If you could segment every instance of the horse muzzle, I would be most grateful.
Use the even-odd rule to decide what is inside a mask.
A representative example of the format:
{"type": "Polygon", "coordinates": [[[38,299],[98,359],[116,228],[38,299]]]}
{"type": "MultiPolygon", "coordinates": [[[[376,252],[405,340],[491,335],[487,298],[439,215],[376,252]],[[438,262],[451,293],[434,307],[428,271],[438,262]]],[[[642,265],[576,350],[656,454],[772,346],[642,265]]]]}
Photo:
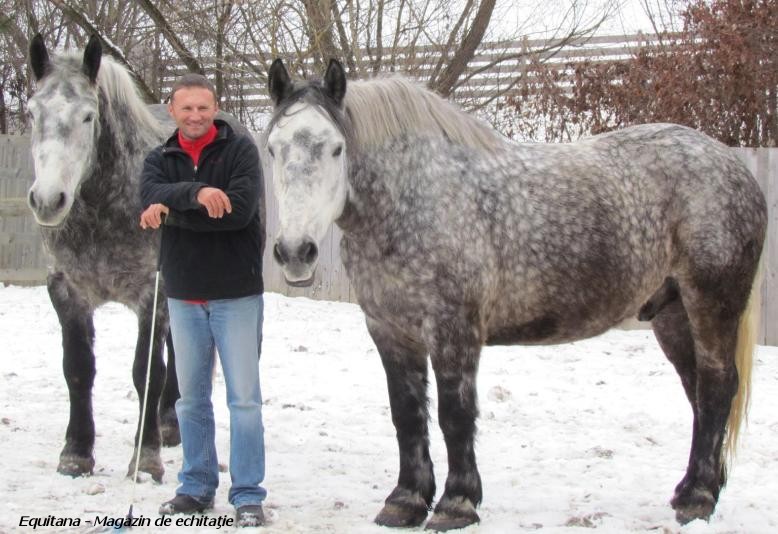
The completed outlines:
{"type": "Polygon", "coordinates": [[[38,193],[35,188],[31,188],[28,195],[27,202],[38,224],[42,226],[53,227],[58,226],[65,218],[69,212],[72,205],[72,199],[64,192],[59,192],[45,196],[38,193]]]}
{"type": "Polygon", "coordinates": [[[291,245],[279,238],[276,242],[273,248],[273,257],[282,268],[285,280],[288,285],[295,287],[307,287],[313,284],[318,258],[318,248],[315,242],[308,238],[302,239],[299,244],[291,245]]]}

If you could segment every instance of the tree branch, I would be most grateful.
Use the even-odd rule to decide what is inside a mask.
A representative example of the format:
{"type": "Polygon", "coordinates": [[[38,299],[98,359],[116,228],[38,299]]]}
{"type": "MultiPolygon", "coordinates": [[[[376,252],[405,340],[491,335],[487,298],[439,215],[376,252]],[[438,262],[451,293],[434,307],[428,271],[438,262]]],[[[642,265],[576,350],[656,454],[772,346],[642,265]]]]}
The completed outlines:
{"type": "Polygon", "coordinates": [[[469,29],[462,42],[449,63],[438,78],[430,85],[431,89],[446,97],[450,95],[456,82],[465,70],[481,42],[489,24],[496,0],[483,0],[480,4],[477,12],[469,29]]]}
{"type": "Polygon", "coordinates": [[[128,61],[123,52],[112,42],[106,39],[95,23],[67,2],[63,0],[48,0],[54,5],[61,10],[66,17],[79,26],[87,33],[96,35],[100,40],[103,50],[107,52],[125,67],[134,79],[138,88],[141,92],[144,99],[148,102],[157,102],[157,98],[145,82],[128,61]]]}
{"type": "Polygon", "coordinates": [[[205,73],[201,64],[176,35],[169,23],[164,16],[150,0],[138,0],[140,5],[153,21],[177,54],[191,72],[195,72],[201,74],[205,73]]]}

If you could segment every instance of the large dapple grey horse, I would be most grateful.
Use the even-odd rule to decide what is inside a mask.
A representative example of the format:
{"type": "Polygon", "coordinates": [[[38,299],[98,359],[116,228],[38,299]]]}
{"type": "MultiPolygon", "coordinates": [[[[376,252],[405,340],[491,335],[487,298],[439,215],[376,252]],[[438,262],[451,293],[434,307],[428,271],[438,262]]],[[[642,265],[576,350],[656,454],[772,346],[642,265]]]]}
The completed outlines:
{"type": "MultiPolygon", "coordinates": [[[[103,54],[99,40],[93,36],[82,54],[64,53],[50,58],[43,39],[39,34],[30,41],[30,65],[37,81],[37,91],[29,100],[35,180],[29,191],[28,202],[42,231],[44,244],[54,261],[47,281],[49,293],[62,328],[64,373],[70,395],[70,417],[57,471],[74,476],[93,472],[95,432],[91,395],[95,373],[93,312],[98,306],[109,301],[121,302],[135,312],[138,319],[138,333],[132,377],[140,400],[144,397],[159,246],[159,232],[143,232],[139,225],[141,207],[138,189],[141,169],[146,153],[172,133],[175,127],[163,105],[145,106],[127,70],[103,54]]],[[[141,443],[140,469],[160,481],[164,471],[159,452],[161,443],[173,445],[180,442],[174,404],[178,394],[172,347],[168,337],[168,363],[167,374],[162,354],[168,330],[168,314],[163,294],[157,305],[147,410],[141,443]]],[[[248,133],[231,115],[219,113],[237,131],[248,133]]],[[[134,472],[134,454],[130,462],[130,472],[134,472]]]]}
{"type": "Polygon", "coordinates": [[[689,128],[664,123],[637,126],[570,144],[513,144],[496,135],[492,129],[437,96],[399,77],[347,83],[341,64],[332,60],[322,82],[294,82],[278,59],[269,70],[269,92],[276,107],[266,139],[279,206],[280,228],[273,251],[290,285],[310,284],[317,263],[318,243],[333,220],[342,230],[341,255],[385,369],[400,458],[399,478],[375,521],[384,526],[422,525],[433,503],[435,485],[428,438],[427,357],[431,359],[438,395],[438,414],[448,453],[448,478],[426,528],[441,531],[477,523],[482,490],[474,449],[477,413],[476,373],[483,344],[557,344],[598,335],[630,316],[650,320],[659,343],[679,374],[694,415],[689,463],[671,502],[680,523],[711,516],[726,478],[726,465],[745,412],[754,343],[756,279],[767,222],[765,200],[755,180],[727,147],[689,128]]]}

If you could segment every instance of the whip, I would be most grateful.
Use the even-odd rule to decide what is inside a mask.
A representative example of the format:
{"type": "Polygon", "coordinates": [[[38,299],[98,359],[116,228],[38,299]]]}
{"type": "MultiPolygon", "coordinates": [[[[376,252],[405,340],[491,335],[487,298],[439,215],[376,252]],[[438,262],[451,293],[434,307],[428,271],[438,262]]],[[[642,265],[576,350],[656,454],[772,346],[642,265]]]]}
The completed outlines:
{"type": "MultiPolygon", "coordinates": [[[[125,524],[132,525],[133,513],[133,508],[136,496],[137,481],[138,475],[141,450],[141,443],[145,427],[146,412],[147,408],[152,356],[153,350],[158,297],[159,293],[159,285],[162,250],[162,235],[160,235],[160,242],[156,269],[150,333],[149,347],[146,370],[144,393],[141,414],[140,426],[136,443],[136,452],[131,502],[125,524]]],[[[161,213],[162,223],[164,226],[165,214],[161,213]]]]}

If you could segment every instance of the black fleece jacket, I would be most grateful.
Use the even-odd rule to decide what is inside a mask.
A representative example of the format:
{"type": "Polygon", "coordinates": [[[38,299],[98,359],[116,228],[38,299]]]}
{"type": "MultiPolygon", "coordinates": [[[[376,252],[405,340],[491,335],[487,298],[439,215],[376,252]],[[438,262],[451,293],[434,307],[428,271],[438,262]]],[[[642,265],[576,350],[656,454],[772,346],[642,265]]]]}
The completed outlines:
{"type": "Polygon", "coordinates": [[[140,188],[143,209],[154,203],[164,204],[170,211],[162,228],[161,266],[166,296],[179,299],[206,300],[236,298],[263,293],[262,264],[263,236],[259,205],[265,190],[257,147],[248,136],[235,134],[226,122],[215,120],[218,131],[215,140],[204,148],[197,166],[178,143],[178,130],[162,145],[151,151],[145,159],[140,188]],[[205,208],[196,201],[197,192],[206,185],[224,190],[230,200],[233,211],[220,219],[210,218],[205,208]]]}

